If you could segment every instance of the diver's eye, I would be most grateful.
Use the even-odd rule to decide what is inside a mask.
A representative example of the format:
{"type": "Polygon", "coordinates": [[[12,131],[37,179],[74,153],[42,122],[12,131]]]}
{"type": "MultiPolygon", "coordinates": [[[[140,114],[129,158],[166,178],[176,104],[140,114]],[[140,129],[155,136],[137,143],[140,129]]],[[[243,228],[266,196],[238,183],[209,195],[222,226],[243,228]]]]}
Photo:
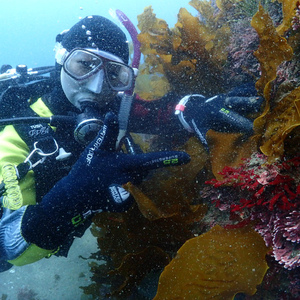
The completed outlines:
{"type": "Polygon", "coordinates": [[[103,63],[102,59],[98,56],[92,53],[83,50],[77,49],[68,56],[64,64],[64,67],[67,72],[68,73],[77,78],[79,78],[83,76],[89,75],[89,73],[97,71],[97,69],[101,67],[103,63]]]}
{"type": "Polygon", "coordinates": [[[115,72],[111,72],[110,74],[110,78],[114,80],[117,79],[118,79],[119,75],[119,74],[115,72]]]}
{"type": "Polygon", "coordinates": [[[77,62],[81,65],[81,67],[85,68],[89,70],[92,70],[96,68],[97,66],[97,64],[93,61],[89,61],[81,60],[77,62]]]}
{"type": "Polygon", "coordinates": [[[70,63],[68,66],[70,71],[78,76],[83,76],[92,72],[100,65],[101,65],[101,61],[92,59],[93,60],[80,59],[80,58],[73,64],[70,63]]]}

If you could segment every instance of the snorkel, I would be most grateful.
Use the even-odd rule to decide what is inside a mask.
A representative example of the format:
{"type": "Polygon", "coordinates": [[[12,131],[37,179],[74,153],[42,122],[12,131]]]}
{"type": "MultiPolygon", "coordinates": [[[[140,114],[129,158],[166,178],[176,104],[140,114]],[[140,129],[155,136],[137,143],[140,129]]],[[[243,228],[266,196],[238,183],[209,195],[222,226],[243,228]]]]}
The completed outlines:
{"type": "Polygon", "coordinates": [[[130,35],[131,39],[133,43],[133,60],[131,66],[135,72],[135,77],[133,81],[132,89],[124,92],[120,106],[119,113],[119,135],[117,145],[119,145],[121,140],[127,133],[128,121],[130,113],[132,103],[134,95],[134,91],[135,81],[138,71],[141,55],[140,47],[140,43],[137,38],[138,32],[133,24],[123,12],[117,9],[117,10],[110,9],[109,12],[114,19],[116,16],[121,23],[126,29],[130,35]]]}
{"type": "MultiPolygon", "coordinates": [[[[137,75],[137,69],[138,71],[141,56],[140,45],[140,43],[137,38],[138,33],[134,25],[133,24],[123,12],[117,9],[115,12],[116,15],[120,21],[124,26],[130,35],[133,43],[133,51],[134,49],[133,55],[133,59],[131,67],[135,69],[136,73],[136,77],[137,75]]],[[[124,93],[130,94],[133,95],[134,85],[133,83],[133,87],[131,91],[128,91],[124,93]]],[[[110,10],[110,14],[111,12],[113,10],[110,10]]]]}

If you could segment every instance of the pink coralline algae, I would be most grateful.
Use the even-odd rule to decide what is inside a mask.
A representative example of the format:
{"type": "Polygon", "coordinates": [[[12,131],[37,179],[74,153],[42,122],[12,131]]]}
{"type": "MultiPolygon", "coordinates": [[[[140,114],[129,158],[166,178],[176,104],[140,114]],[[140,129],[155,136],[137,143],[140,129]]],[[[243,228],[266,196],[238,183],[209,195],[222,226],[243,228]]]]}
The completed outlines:
{"type": "MultiPolygon", "coordinates": [[[[213,179],[207,182],[211,187],[213,199],[217,207],[221,210],[229,210],[231,214],[237,215],[244,224],[246,219],[253,222],[255,228],[263,237],[267,246],[272,248],[272,256],[287,269],[293,269],[300,266],[300,214],[299,210],[300,204],[300,177],[299,175],[300,157],[272,164],[267,164],[264,156],[260,154],[256,155],[237,168],[225,167],[221,173],[224,176],[222,180],[213,179]],[[231,198],[227,193],[235,195],[231,198]],[[217,191],[220,194],[216,197],[217,191]]],[[[208,196],[210,192],[206,192],[206,196],[204,198],[208,196]]]]}
{"type": "Polygon", "coordinates": [[[291,269],[297,266],[300,266],[300,243],[299,245],[300,237],[300,222],[299,218],[300,214],[296,211],[291,211],[293,212],[281,216],[274,221],[273,252],[274,256],[277,261],[285,266],[286,268],[291,269]]]}
{"type": "Polygon", "coordinates": [[[261,234],[265,241],[267,246],[272,247],[272,256],[281,264],[288,269],[293,269],[300,266],[300,212],[296,211],[292,211],[290,212],[280,213],[270,216],[267,222],[267,218],[262,216],[262,214],[254,214],[250,217],[253,219],[262,218],[260,222],[254,228],[261,234]]]}

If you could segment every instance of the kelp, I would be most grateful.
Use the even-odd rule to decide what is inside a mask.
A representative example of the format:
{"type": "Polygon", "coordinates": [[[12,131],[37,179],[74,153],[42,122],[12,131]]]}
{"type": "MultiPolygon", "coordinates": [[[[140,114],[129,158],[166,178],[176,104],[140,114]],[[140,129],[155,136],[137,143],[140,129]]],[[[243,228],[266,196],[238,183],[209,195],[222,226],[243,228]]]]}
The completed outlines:
{"type": "Polygon", "coordinates": [[[120,266],[116,269],[109,272],[109,276],[120,276],[125,279],[118,289],[113,292],[111,296],[121,294],[126,295],[130,295],[136,286],[150,271],[154,271],[159,270],[165,266],[170,262],[170,258],[168,254],[160,248],[154,246],[150,246],[145,248],[141,251],[137,253],[130,253],[124,256],[120,266]]]}
{"type": "Polygon", "coordinates": [[[146,100],[151,100],[159,98],[166,94],[170,89],[169,81],[165,77],[163,67],[161,60],[168,60],[169,52],[168,54],[169,49],[172,49],[172,33],[168,27],[167,23],[161,19],[157,19],[151,7],[147,7],[142,15],[138,16],[138,27],[141,32],[138,36],[138,38],[141,44],[141,51],[144,57],[145,62],[140,66],[139,75],[136,81],[135,92],[139,94],[139,96],[146,100]],[[161,52],[166,54],[160,58],[156,56],[156,52],[161,52]]]}
{"type": "Polygon", "coordinates": [[[256,30],[260,39],[260,44],[258,50],[254,54],[260,62],[261,70],[261,78],[256,82],[256,87],[260,94],[264,96],[266,101],[264,111],[254,122],[254,127],[257,133],[261,134],[264,128],[265,122],[265,115],[269,112],[272,83],[276,78],[278,66],[284,61],[292,58],[293,53],[292,49],[288,44],[285,38],[282,37],[278,34],[268,13],[266,13],[260,4],[259,10],[253,17],[251,24],[256,30]]]}
{"type": "Polygon", "coordinates": [[[207,134],[207,139],[210,149],[210,159],[212,172],[216,179],[221,179],[222,177],[221,173],[225,166],[237,166],[242,163],[243,159],[251,156],[251,154],[257,150],[257,142],[255,138],[251,138],[244,140],[243,134],[237,133],[222,133],[211,130],[209,130],[207,134]]]}
{"type": "Polygon", "coordinates": [[[291,26],[291,21],[292,19],[295,15],[295,11],[298,0],[276,0],[280,3],[282,3],[283,18],[282,22],[276,29],[278,33],[278,34],[282,36],[291,26]]]}
{"type": "MultiPolygon", "coordinates": [[[[134,291],[136,287],[147,274],[157,269],[161,269],[170,262],[170,255],[178,249],[185,242],[187,238],[192,238],[193,234],[191,227],[192,221],[200,219],[205,213],[205,207],[202,212],[198,211],[197,218],[195,217],[189,223],[185,215],[182,220],[178,217],[159,218],[153,221],[149,220],[142,215],[136,204],[131,209],[125,213],[116,215],[111,213],[103,214],[98,214],[93,220],[96,226],[101,229],[98,239],[98,243],[101,257],[109,257],[111,261],[109,264],[111,269],[106,274],[102,273],[103,278],[109,276],[109,282],[112,287],[111,294],[120,298],[128,296],[134,291]],[[138,260],[133,265],[132,260],[138,260]]],[[[100,290],[103,282],[98,280],[98,290],[100,290]]]]}
{"type": "Polygon", "coordinates": [[[261,283],[268,268],[265,258],[268,250],[261,236],[249,227],[233,229],[225,229],[217,225],[209,231],[199,236],[189,240],[180,248],[176,256],[164,270],[159,279],[158,290],[154,300],[183,299],[189,300],[199,299],[203,300],[212,299],[228,300],[233,298],[238,293],[245,293],[252,296],[256,291],[256,286],[261,283]]]}
{"type": "Polygon", "coordinates": [[[289,133],[295,128],[300,125],[300,88],[298,87],[291,92],[279,102],[273,110],[269,113],[266,125],[264,136],[264,142],[261,147],[262,152],[269,157],[269,161],[273,160],[273,161],[282,156],[284,152],[284,142],[289,133]]]}
{"type": "MultiPolygon", "coordinates": [[[[294,89],[284,96],[277,95],[273,85],[278,73],[278,69],[281,63],[289,60],[296,59],[293,49],[298,50],[295,46],[295,36],[292,36],[290,40],[293,48],[289,45],[289,39],[287,40],[282,36],[286,31],[291,29],[291,18],[295,15],[296,9],[297,1],[282,0],[283,10],[283,19],[281,24],[276,29],[271,19],[261,6],[259,10],[252,20],[252,25],[258,32],[260,39],[260,45],[255,54],[259,61],[262,69],[262,73],[261,78],[257,81],[256,85],[259,91],[264,95],[266,102],[264,112],[254,122],[254,127],[257,133],[262,135],[261,145],[260,150],[269,157],[269,162],[273,161],[283,156],[284,152],[284,143],[287,137],[299,124],[299,88],[294,89]]],[[[280,90],[282,86],[278,85],[277,90],[280,90]]]]}
{"type": "Polygon", "coordinates": [[[139,21],[138,26],[141,32],[138,36],[145,61],[140,70],[141,75],[147,75],[151,83],[144,84],[152,90],[145,91],[139,82],[139,77],[137,80],[138,85],[136,91],[140,96],[149,99],[154,99],[160,95],[164,95],[167,90],[171,90],[176,91],[182,94],[196,93],[211,94],[223,91],[225,86],[225,80],[222,76],[222,71],[227,58],[226,46],[228,45],[230,33],[230,29],[228,25],[225,21],[221,22],[219,18],[222,11],[214,15],[212,6],[206,1],[191,1],[190,4],[196,8],[201,14],[202,21],[198,18],[193,16],[184,8],[180,9],[178,16],[178,21],[174,28],[170,29],[164,20],[158,19],[154,13],[151,7],[145,8],[144,13],[138,16],[139,21]]]}

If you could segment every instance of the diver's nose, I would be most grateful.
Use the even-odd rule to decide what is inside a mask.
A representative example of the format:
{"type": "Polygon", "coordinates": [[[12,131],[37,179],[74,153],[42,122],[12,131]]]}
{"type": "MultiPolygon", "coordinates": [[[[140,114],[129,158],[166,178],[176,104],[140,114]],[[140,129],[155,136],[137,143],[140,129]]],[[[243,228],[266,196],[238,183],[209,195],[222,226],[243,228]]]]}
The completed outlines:
{"type": "Polygon", "coordinates": [[[98,72],[92,76],[91,76],[86,85],[86,89],[92,92],[97,94],[101,93],[103,85],[105,78],[104,70],[99,70],[99,72],[98,72]]]}

